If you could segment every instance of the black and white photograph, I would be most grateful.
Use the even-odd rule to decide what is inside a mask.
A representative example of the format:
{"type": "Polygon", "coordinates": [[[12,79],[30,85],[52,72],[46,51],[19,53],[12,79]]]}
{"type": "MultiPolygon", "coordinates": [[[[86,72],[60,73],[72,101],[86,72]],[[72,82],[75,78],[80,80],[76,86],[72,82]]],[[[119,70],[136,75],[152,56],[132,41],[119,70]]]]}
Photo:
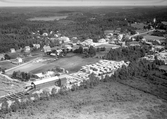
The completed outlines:
{"type": "Polygon", "coordinates": [[[167,0],[0,0],[0,119],[167,119],[167,0]]]}

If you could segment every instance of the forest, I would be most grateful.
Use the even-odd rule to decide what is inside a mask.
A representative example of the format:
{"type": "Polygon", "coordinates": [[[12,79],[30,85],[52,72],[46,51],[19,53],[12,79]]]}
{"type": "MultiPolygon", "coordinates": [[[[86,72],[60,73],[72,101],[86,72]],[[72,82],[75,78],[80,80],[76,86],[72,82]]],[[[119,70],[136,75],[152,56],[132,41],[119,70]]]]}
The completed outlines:
{"type": "Polygon", "coordinates": [[[82,41],[88,38],[92,39],[96,42],[100,38],[102,38],[104,34],[104,30],[109,30],[119,28],[121,28],[122,33],[127,30],[131,31],[135,29],[129,24],[136,22],[151,22],[154,17],[156,17],[158,22],[167,19],[167,8],[158,8],[160,7],[152,8],[140,8],[127,9],[107,7],[97,8],[84,7],[80,8],[76,7],[77,8],[0,8],[0,52],[7,52],[11,48],[17,49],[22,48],[27,45],[32,46],[33,43],[41,43],[40,39],[33,39],[32,32],[40,31],[40,33],[52,31],[59,31],[61,34],[71,38],[72,37],[78,37],[78,39],[82,41]],[[50,21],[32,21],[26,19],[39,16],[49,16],[57,14],[68,14],[68,17],[66,19],[50,21]]]}

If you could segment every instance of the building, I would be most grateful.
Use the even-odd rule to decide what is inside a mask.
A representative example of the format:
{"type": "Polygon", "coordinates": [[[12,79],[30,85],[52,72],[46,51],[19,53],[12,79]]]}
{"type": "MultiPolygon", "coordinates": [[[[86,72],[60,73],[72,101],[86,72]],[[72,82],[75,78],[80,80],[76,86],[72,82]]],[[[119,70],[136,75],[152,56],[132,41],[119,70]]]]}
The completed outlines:
{"type": "Polygon", "coordinates": [[[114,30],[105,30],[104,33],[106,35],[113,35],[114,34],[114,30]]]}
{"type": "Polygon", "coordinates": [[[40,47],[40,44],[33,44],[33,47],[37,49],[41,48],[40,47]]]}
{"type": "Polygon", "coordinates": [[[44,53],[52,52],[51,51],[51,47],[49,46],[44,45],[43,48],[44,53]]]}
{"type": "Polygon", "coordinates": [[[61,37],[58,39],[64,43],[69,43],[70,41],[71,40],[67,37],[63,36],[64,37],[61,37]]]}
{"type": "Polygon", "coordinates": [[[127,45],[130,46],[140,46],[140,43],[136,41],[131,41],[133,42],[127,42],[127,45]]]}
{"type": "Polygon", "coordinates": [[[105,43],[106,41],[107,40],[103,38],[97,41],[100,43],[105,43]]]}
{"type": "Polygon", "coordinates": [[[19,63],[23,63],[23,59],[19,57],[17,58],[18,62],[19,63]]]}
{"type": "Polygon", "coordinates": [[[66,77],[62,77],[60,76],[58,81],[56,82],[57,86],[62,87],[66,87],[68,85],[68,81],[66,77]]]}
{"type": "Polygon", "coordinates": [[[0,54],[0,60],[4,60],[5,59],[4,54],[0,54]]]}
{"type": "Polygon", "coordinates": [[[118,40],[121,41],[122,40],[124,35],[122,34],[118,34],[118,40]]]}
{"type": "Polygon", "coordinates": [[[15,53],[17,51],[13,48],[10,49],[11,53],[15,53]]]}
{"type": "Polygon", "coordinates": [[[82,46],[89,46],[93,45],[93,39],[88,39],[86,40],[80,44],[84,45],[82,46]]]}
{"type": "Polygon", "coordinates": [[[72,37],[71,40],[73,43],[77,43],[78,42],[78,38],[76,37],[72,37]]]}
{"type": "Polygon", "coordinates": [[[28,53],[28,52],[32,51],[31,50],[30,46],[25,46],[25,47],[24,51],[28,53]]]}
{"type": "Polygon", "coordinates": [[[73,48],[72,49],[71,45],[64,45],[63,48],[68,51],[71,51],[73,48]]]}

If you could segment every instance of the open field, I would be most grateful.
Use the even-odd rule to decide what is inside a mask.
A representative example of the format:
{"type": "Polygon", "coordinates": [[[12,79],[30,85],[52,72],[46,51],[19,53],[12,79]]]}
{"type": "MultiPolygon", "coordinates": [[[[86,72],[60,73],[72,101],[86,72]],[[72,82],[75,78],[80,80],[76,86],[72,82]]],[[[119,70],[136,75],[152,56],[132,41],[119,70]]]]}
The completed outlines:
{"type": "Polygon", "coordinates": [[[30,72],[34,74],[46,71],[50,69],[52,69],[56,67],[61,67],[66,69],[70,71],[70,72],[74,72],[78,71],[81,67],[81,66],[89,64],[92,64],[98,61],[99,61],[99,59],[91,58],[83,58],[80,56],[79,56],[72,54],[70,57],[70,55],[63,58],[61,58],[57,60],[54,61],[54,58],[47,57],[39,58],[40,59],[52,59],[48,61],[46,61],[36,62],[36,58],[35,60],[31,62],[30,60],[30,63],[19,65],[15,68],[7,70],[6,73],[8,75],[10,75],[15,71],[30,72]]]}
{"type": "Polygon", "coordinates": [[[31,105],[26,108],[28,109],[20,109],[15,112],[12,112],[3,116],[8,119],[66,119],[166,119],[167,117],[167,102],[163,100],[157,98],[153,96],[139,91],[121,84],[113,81],[114,82],[109,82],[103,83],[91,89],[78,90],[78,91],[68,93],[68,94],[63,96],[61,95],[53,97],[52,97],[48,100],[43,100],[36,102],[31,105]]]}
{"type": "MultiPolygon", "coordinates": [[[[6,74],[9,75],[10,75],[15,71],[29,72],[37,68],[47,65],[50,61],[42,61],[38,62],[38,59],[34,59],[26,63],[19,65],[16,67],[6,70],[6,74]]],[[[46,58],[44,58],[39,58],[39,60],[42,60],[46,58]]]]}
{"type": "Polygon", "coordinates": [[[149,35],[144,35],[144,38],[147,40],[161,40],[166,38],[162,37],[161,37],[149,35]]]}
{"type": "Polygon", "coordinates": [[[67,18],[67,16],[49,16],[47,17],[36,17],[28,19],[28,20],[33,21],[51,21],[63,19],[67,18]]]}
{"type": "Polygon", "coordinates": [[[134,23],[132,24],[131,25],[131,26],[137,29],[143,29],[145,25],[146,27],[146,24],[142,23],[134,23]]]}
{"type": "Polygon", "coordinates": [[[81,67],[88,64],[92,64],[98,61],[99,61],[99,59],[91,58],[83,58],[80,56],[75,55],[73,56],[69,56],[68,58],[68,56],[64,58],[61,58],[53,62],[43,66],[35,69],[31,71],[31,72],[35,74],[36,73],[37,73],[49,70],[50,69],[52,69],[56,67],[61,67],[66,69],[70,71],[68,72],[74,72],[78,71],[81,67]]]}
{"type": "Polygon", "coordinates": [[[17,65],[12,63],[9,61],[1,61],[0,63],[0,67],[7,69],[17,66],[17,65]]]}

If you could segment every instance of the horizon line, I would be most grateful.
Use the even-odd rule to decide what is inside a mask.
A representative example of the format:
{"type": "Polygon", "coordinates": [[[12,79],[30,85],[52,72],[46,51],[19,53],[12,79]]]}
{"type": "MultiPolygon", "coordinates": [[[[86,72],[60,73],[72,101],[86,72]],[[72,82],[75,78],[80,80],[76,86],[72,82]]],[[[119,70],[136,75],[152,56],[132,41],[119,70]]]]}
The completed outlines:
{"type": "Polygon", "coordinates": [[[75,5],[74,6],[72,5],[67,6],[69,5],[63,5],[65,6],[62,5],[58,6],[54,5],[56,6],[48,5],[34,5],[30,6],[26,5],[28,6],[0,6],[1,7],[21,7],[19,8],[24,7],[162,7],[160,6],[165,7],[167,7],[167,5],[77,5],[79,6],[75,5]]]}

